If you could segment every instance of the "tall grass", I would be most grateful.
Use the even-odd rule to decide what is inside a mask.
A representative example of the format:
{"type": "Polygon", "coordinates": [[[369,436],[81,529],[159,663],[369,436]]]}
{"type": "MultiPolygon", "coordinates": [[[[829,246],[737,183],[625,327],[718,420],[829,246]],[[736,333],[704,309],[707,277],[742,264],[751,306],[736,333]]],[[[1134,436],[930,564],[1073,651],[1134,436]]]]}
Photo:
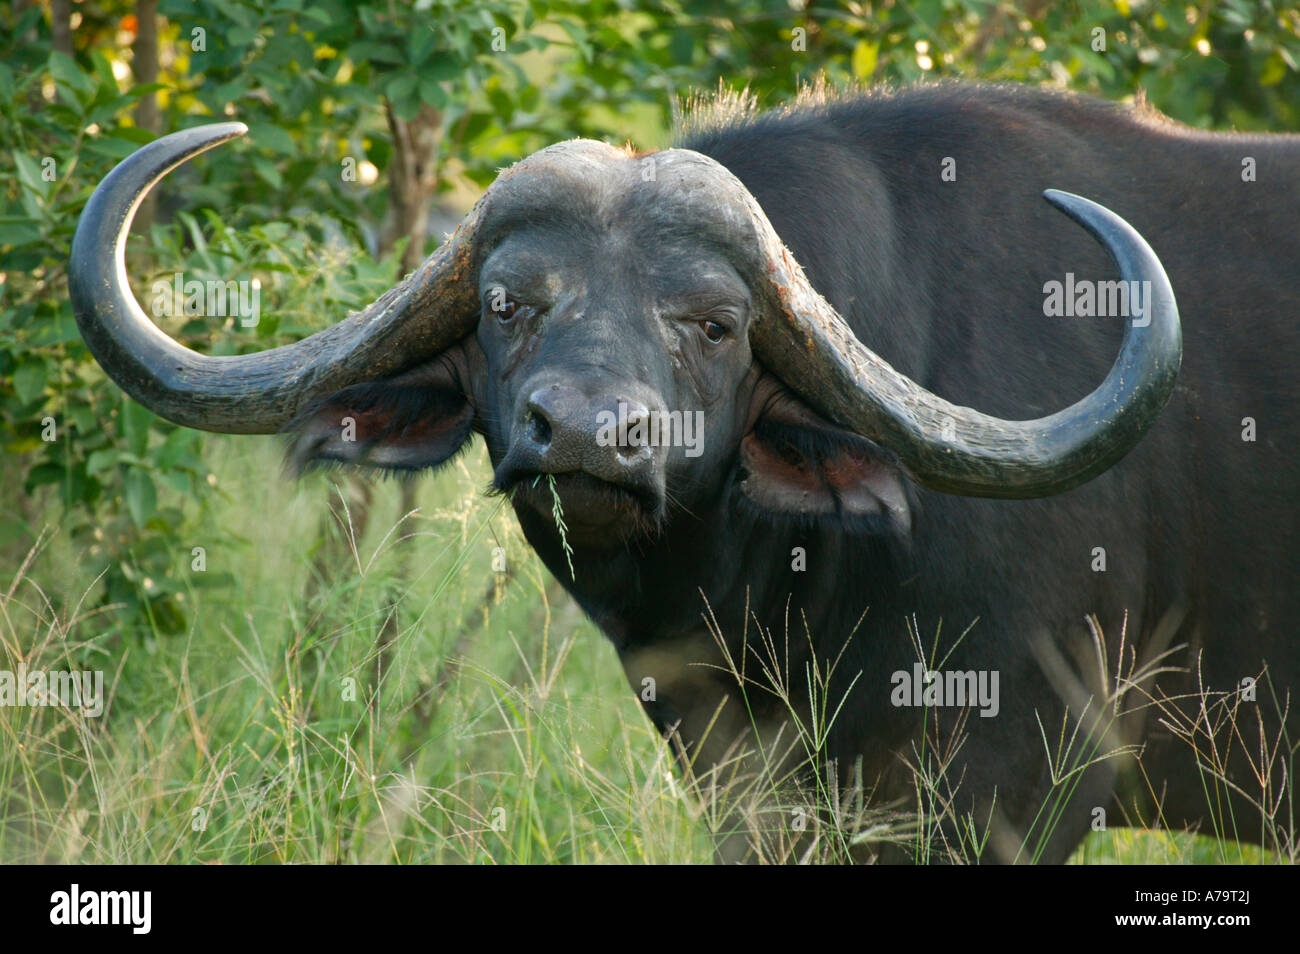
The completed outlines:
{"type": "MultiPolygon", "coordinates": [[[[206,549],[206,573],[229,574],[228,585],[190,588],[184,595],[192,623],[180,636],[125,629],[110,607],[95,609],[94,559],[53,529],[21,548],[28,555],[0,577],[0,669],[103,670],[108,698],[100,718],[63,708],[0,707],[0,862],[170,863],[363,862],[692,863],[714,860],[714,831],[750,839],[760,861],[858,861],[868,845],[901,845],[917,860],[978,860],[987,819],[950,817],[952,748],[915,752],[916,799],[909,804],[876,804],[856,769],[827,759],[827,737],[844,701],[828,691],[836,660],[813,660],[803,672],[785,671],[778,637],[754,633],[755,659],[729,661],[740,680],[759,678],[783,696],[792,724],[764,748],[735,751],[735,770],[689,780],[641,711],[611,646],[578,611],[528,548],[504,499],[480,494],[490,473],[481,447],[420,487],[417,510],[400,514],[395,483],[379,484],[367,534],[356,540],[345,497],[332,491],[329,473],[296,483],[281,476],[274,442],[217,437],[207,446],[226,499],[191,545],[206,549]],[[318,514],[331,501],[346,561],[310,587],[318,514]],[[959,832],[958,842],[934,847],[940,829],[959,832]],[[811,711],[790,700],[812,698],[811,711]]],[[[1265,856],[1213,838],[1117,830],[1094,834],[1075,855],[1076,861],[1253,861],[1265,856]]],[[[1090,725],[1053,762],[1062,800],[1075,773],[1091,759],[1116,757],[1103,724],[1090,725]]],[[[1060,808],[1054,801],[1044,807],[1044,826],[1060,808]]]]}
{"type": "MultiPolygon", "coordinates": [[[[77,605],[96,585],[80,566],[89,560],[55,533],[33,549],[31,560],[0,582],[0,668],[106,669],[107,707],[98,719],[74,709],[0,708],[0,861],[144,862],[654,862],[708,860],[713,848],[658,739],[630,692],[612,648],[561,593],[524,542],[504,501],[481,496],[487,470],[472,457],[422,487],[418,513],[375,520],[368,539],[346,541],[351,560],[301,605],[317,513],[331,495],[328,474],[296,484],[279,475],[278,450],[269,442],[230,439],[210,445],[228,501],[204,539],[208,573],[230,572],[230,586],[188,591],[192,625],[183,636],[123,633],[110,611],[87,612],[77,605]],[[376,635],[389,611],[397,547],[415,547],[385,665],[375,677],[376,635]]],[[[397,502],[393,483],[376,491],[377,513],[397,502]]],[[[348,533],[347,509],[334,497],[343,535],[348,533]]]]}

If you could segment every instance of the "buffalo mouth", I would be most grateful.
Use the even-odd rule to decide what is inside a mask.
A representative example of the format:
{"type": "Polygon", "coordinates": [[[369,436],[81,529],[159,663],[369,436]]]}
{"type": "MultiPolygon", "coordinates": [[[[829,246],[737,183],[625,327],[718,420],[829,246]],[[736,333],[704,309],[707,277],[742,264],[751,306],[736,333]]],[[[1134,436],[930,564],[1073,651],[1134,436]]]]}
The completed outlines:
{"type": "Polygon", "coordinates": [[[664,515],[664,499],[651,488],[611,482],[580,470],[557,473],[517,471],[497,475],[493,489],[509,495],[516,507],[523,506],[539,513],[548,521],[554,521],[557,499],[567,538],[574,542],[586,544],[607,543],[646,533],[659,525],[664,515]]]}

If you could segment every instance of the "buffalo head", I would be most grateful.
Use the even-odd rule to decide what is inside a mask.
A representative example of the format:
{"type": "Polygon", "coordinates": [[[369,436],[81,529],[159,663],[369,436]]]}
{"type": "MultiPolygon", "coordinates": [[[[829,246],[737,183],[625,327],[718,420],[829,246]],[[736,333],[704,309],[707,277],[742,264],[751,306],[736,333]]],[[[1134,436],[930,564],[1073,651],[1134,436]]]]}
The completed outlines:
{"type": "Polygon", "coordinates": [[[906,521],[900,473],[936,490],[974,496],[1031,497],[1064,491],[1104,471],[1134,446],[1170,396],[1182,352],[1177,310],[1164,270],[1142,238],[1116,215],[1085,199],[1053,191],[1045,197],[1104,243],[1126,280],[1151,283],[1150,323],[1128,326],[1116,364],[1094,392],[1074,405],[1040,420],[1007,421],[950,404],[895,371],[860,342],[832,306],[813,289],[751,195],[727,169],[697,152],[673,149],[642,156],[595,141],[573,140],[539,151],[501,173],[453,234],[422,266],[367,309],[295,344],[249,356],[207,357],[178,346],[146,317],[128,289],[124,244],[134,210],[154,183],[185,160],[246,130],[235,122],[170,134],[139,150],[104,179],[85,209],[73,245],[70,286],[80,329],[98,361],[129,394],[164,417],[198,429],[246,433],[293,432],[292,459],[365,463],[401,471],[433,467],[451,458],[478,430],[489,446],[497,489],[512,492],[520,514],[550,509],[553,479],[573,538],[588,544],[615,543],[654,529],[677,507],[687,511],[731,478],[756,507],[809,515],[831,509],[906,521]]]}

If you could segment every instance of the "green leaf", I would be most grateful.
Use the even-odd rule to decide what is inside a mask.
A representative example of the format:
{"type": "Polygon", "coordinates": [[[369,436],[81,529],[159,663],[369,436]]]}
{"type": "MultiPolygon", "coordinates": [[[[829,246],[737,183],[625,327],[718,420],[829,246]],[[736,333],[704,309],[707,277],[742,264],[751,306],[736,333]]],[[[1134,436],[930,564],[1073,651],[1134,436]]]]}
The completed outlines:
{"type": "Polygon", "coordinates": [[[432,29],[417,29],[412,31],[408,45],[407,59],[411,66],[419,66],[426,60],[436,44],[437,37],[432,29]]]}
{"type": "Polygon", "coordinates": [[[50,462],[44,462],[33,467],[27,474],[24,484],[29,493],[34,488],[45,484],[58,483],[64,479],[65,469],[61,464],[50,462]]]}
{"type": "Polygon", "coordinates": [[[140,146],[132,141],[112,136],[100,136],[85,142],[84,146],[89,152],[115,160],[123,159],[133,153],[140,146]]]}
{"type": "Polygon", "coordinates": [[[593,59],[592,48],[589,41],[586,29],[582,24],[575,21],[563,20],[560,24],[573,41],[580,53],[584,62],[591,63],[593,59]]]}
{"type": "Polygon", "coordinates": [[[155,465],[162,470],[168,470],[181,466],[190,467],[199,460],[193,455],[200,439],[197,432],[184,428],[178,428],[169,434],[162,444],[155,451],[153,455],[155,465]]]}
{"type": "Polygon", "coordinates": [[[485,91],[488,99],[496,113],[502,118],[508,120],[514,112],[514,102],[508,94],[500,88],[499,84],[490,82],[486,87],[485,91]]]}
{"type": "Polygon", "coordinates": [[[80,341],[81,336],[69,303],[65,301],[55,314],[44,318],[40,321],[28,343],[32,347],[49,347],[54,345],[80,341]]]}
{"type": "Polygon", "coordinates": [[[258,31],[255,27],[247,26],[238,26],[226,31],[225,41],[231,46],[237,47],[250,45],[257,39],[258,31]]]}
{"type": "Polygon", "coordinates": [[[1274,51],[1267,60],[1264,67],[1259,76],[1259,84],[1266,87],[1276,85],[1286,76],[1287,70],[1286,62],[1278,51],[1274,51]]]}
{"type": "Polygon", "coordinates": [[[695,38],[691,31],[682,27],[676,27],[670,31],[669,47],[674,61],[679,64],[690,64],[693,58],[695,46],[695,38]]]}
{"type": "Polygon", "coordinates": [[[283,188],[283,180],[274,163],[262,156],[255,156],[250,158],[254,170],[259,177],[274,189],[278,190],[283,188]]]}
{"type": "Polygon", "coordinates": [[[25,405],[32,403],[43,394],[47,383],[47,370],[44,361],[38,360],[25,360],[16,370],[13,377],[13,383],[14,389],[21,402],[25,405]]]}
{"type": "Polygon", "coordinates": [[[879,42],[873,42],[863,39],[858,42],[854,48],[851,58],[851,66],[854,76],[858,79],[864,81],[870,79],[874,73],[876,68],[880,46],[879,42]]]}
{"type": "Polygon", "coordinates": [[[442,81],[463,78],[468,69],[452,55],[443,55],[421,70],[421,76],[423,80],[442,81]]]}
{"type": "Polygon", "coordinates": [[[448,95],[439,82],[430,76],[423,76],[419,82],[419,97],[422,102],[439,109],[444,109],[449,100],[448,95]]]}
{"type": "Polygon", "coordinates": [[[0,220],[0,246],[21,246],[38,242],[41,238],[41,233],[38,227],[29,220],[12,220],[6,221],[0,220]]]}
{"type": "Polygon", "coordinates": [[[143,527],[154,513],[157,503],[156,489],[150,475],[142,470],[134,468],[127,471],[124,483],[124,491],[127,507],[133,522],[137,527],[143,527]]]}
{"type": "Polygon", "coordinates": [[[58,51],[51,52],[48,65],[52,78],[70,88],[76,94],[78,99],[89,98],[94,93],[94,82],[84,74],[73,59],[58,51]]]}
{"type": "Polygon", "coordinates": [[[43,198],[47,196],[52,183],[43,179],[40,167],[35,160],[25,153],[18,150],[11,150],[14,160],[19,181],[28,189],[43,198]]]}
{"type": "Polygon", "coordinates": [[[385,94],[389,100],[395,104],[403,101],[409,98],[417,87],[418,77],[414,72],[404,72],[393,77],[385,86],[385,94]]]}
{"type": "Polygon", "coordinates": [[[348,58],[359,64],[372,61],[391,64],[402,64],[404,60],[400,49],[390,44],[374,41],[361,41],[350,45],[346,48],[348,58]]]}
{"type": "Polygon", "coordinates": [[[260,147],[288,156],[294,156],[298,151],[291,135],[279,126],[268,124],[250,124],[248,137],[254,143],[260,147]]]}
{"type": "Polygon", "coordinates": [[[88,474],[96,474],[111,467],[120,461],[124,456],[121,451],[116,448],[107,448],[95,451],[88,456],[86,463],[86,470],[88,474]]]}
{"type": "Polygon", "coordinates": [[[138,456],[143,456],[147,451],[150,426],[155,417],[150,411],[130,398],[123,396],[120,421],[123,435],[131,452],[138,456]]]}
{"type": "MultiPolygon", "coordinates": [[[[98,86],[102,89],[116,94],[118,89],[117,80],[113,73],[111,62],[103,50],[93,50],[91,55],[94,66],[94,73],[98,81],[98,86]]],[[[164,84],[153,84],[161,87],[164,84]]]]}
{"type": "MultiPolygon", "coordinates": [[[[140,145],[145,145],[158,138],[148,130],[137,127],[127,127],[119,126],[113,129],[113,136],[140,145]]],[[[146,89],[155,87],[162,88],[169,88],[161,84],[150,84],[146,89]]]]}
{"type": "Polygon", "coordinates": [[[159,481],[172,490],[185,497],[193,496],[193,484],[191,475],[183,471],[163,471],[158,476],[159,481]]]}

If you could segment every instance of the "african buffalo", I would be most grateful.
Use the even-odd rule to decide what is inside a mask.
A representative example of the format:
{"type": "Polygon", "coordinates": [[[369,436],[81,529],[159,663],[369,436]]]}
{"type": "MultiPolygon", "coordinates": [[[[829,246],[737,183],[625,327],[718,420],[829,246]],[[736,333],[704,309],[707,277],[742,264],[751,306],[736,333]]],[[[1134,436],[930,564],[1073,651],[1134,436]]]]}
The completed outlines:
{"type": "MultiPolygon", "coordinates": [[[[923,805],[945,816],[929,833],[935,853],[863,841],[864,855],[1062,861],[1096,823],[1190,826],[1276,846],[1292,829],[1281,795],[1299,727],[1285,703],[1300,674],[1300,384],[1300,137],[1214,134],[1178,126],[1150,110],[1026,88],[923,86],[902,91],[809,99],[764,115],[726,104],[691,125],[674,149],[645,154],[582,139],[551,146],[506,169],[428,262],[371,306],[306,340],[252,356],[202,357],[169,340],[140,310],[127,286],[122,245],[139,198],[175,165],[245,130],[235,122],[191,129],[147,145],[106,177],[85,209],[74,243],[69,285],[83,336],[102,366],[132,396],[164,417],[191,427],[234,433],[291,432],[291,460],[356,462],[401,471],[438,467],[479,432],[530,545],[613,643],[649,715],[701,780],[750,772],[766,752],[766,773],[832,793],[820,803],[833,815],[841,791],[860,786],[879,804],[923,805]],[[552,516],[552,485],[569,528],[563,541],[552,516]]],[[[796,841],[797,813],[758,806],[719,834],[723,858],[751,858],[796,841]]]]}

